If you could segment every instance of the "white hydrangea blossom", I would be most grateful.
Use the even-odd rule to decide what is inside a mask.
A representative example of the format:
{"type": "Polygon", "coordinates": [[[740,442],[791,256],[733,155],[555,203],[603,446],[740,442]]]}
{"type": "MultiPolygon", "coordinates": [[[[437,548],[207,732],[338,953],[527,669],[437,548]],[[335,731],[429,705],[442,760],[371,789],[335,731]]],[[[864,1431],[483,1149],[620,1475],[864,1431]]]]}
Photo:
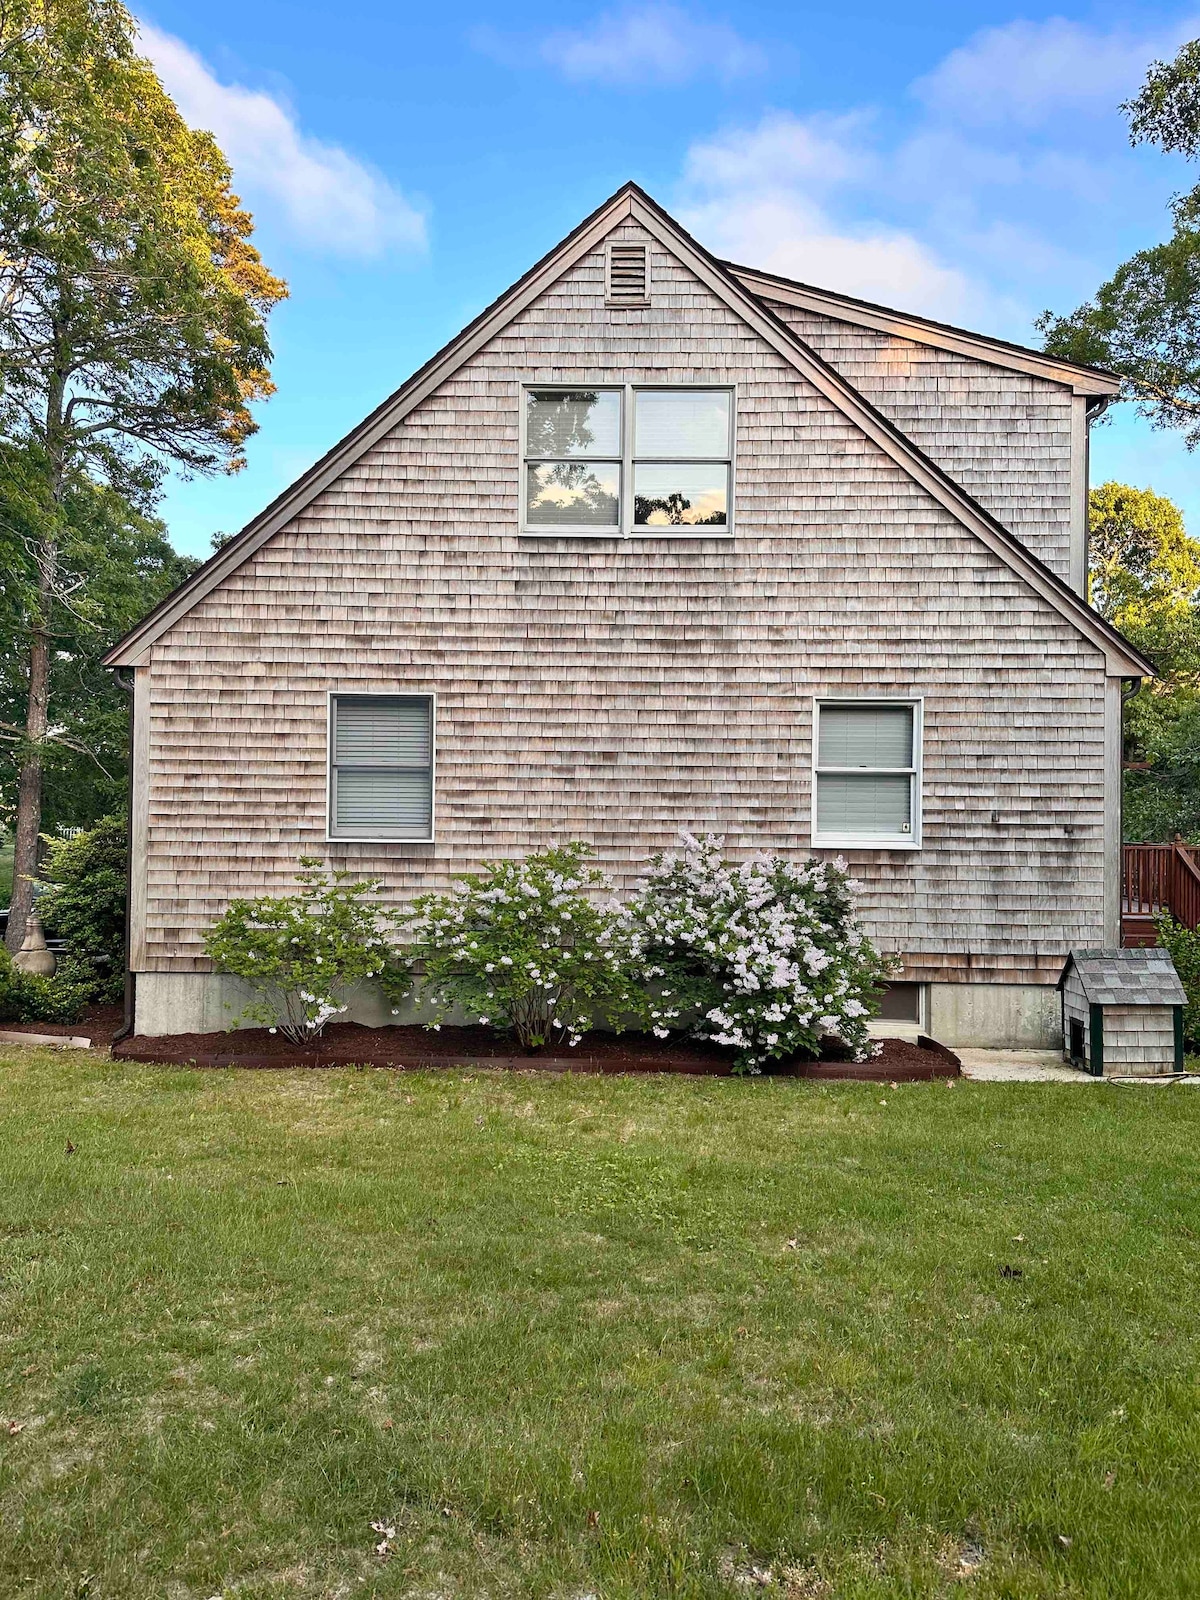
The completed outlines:
{"type": "Polygon", "coordinates": [[[407,954],[424,968],[426,991],[437,1010],[433,1027],[453,1004],[498,1026],[511,1027],[525,1048],[564,1043],[573,1048],[593,1024],[599,1007],[614,1021],[638,1002],[639,948],[637,930],[612,896],[612,886],[602,874],[585,864],[586,847],[572,844],[520,859],[491,862],[483,872],[467,875],[452,893],[422,896],[405,915],[407,954]]]}
{"type": "Polygon", "coordinates": [[[793,862],[767,852],[737,864],[724,860],[722,838],[683,833],[680,850],[655,857],[649,874],[639,885],[634,914],[645,939],[647,980],[670,979],[671,987],[661,987],[650,1012],[654,1033],[667,1038],[671,1025],[699,1012],[691,1030],[696,1036],[738,1049],[741,1069],[757,1073],[771,1060],[819,1050],[822,1037],[840,1039],[860,1060],[878,1051],[866,1029],[871,1009],[864,999],[887,969],[853,916],[852,885],[844,860],[793,862]]]}

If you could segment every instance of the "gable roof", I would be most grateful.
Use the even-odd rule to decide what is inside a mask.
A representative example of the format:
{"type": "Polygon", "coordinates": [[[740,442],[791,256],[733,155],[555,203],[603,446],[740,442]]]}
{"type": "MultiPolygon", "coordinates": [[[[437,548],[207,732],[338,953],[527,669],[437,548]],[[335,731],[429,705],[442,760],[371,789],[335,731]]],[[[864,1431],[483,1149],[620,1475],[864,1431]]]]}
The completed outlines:
{"type": "Polygon", "coordinates": [[[726,269],[758,297],[802,309],[1007,368],[1061,383],[1101,404],[1119,392],[1122,380],[1113,373],[1056,357],[1014,343],[880,305],[750,267],[723,260],[726,269]]]}
{"type": "Polygon", "coordinates": [[[1058,983],[1061,988],[1072,968],[1077,972],[1086,1000],[1091,1004],[1184,1006],[1187,998],[1170,955],[1164,948],[1149,947],[1072,951],[1068,956],[1058,983]]]}
{"type": "Polygon", "coordinates": [[[1152,676],[1153,665],[865,398],[857,389],[790,329],[787,324],[635,184],[628,183],[588,217],[374,411],[127,634],[102,658],[108,667],[137,665],[147,649],[376,443],[559,278],[600,245],[608,233],[626,219],[636,221],[921,486],[955,518],[1104,653],[1109,675],[1152,676]]]}

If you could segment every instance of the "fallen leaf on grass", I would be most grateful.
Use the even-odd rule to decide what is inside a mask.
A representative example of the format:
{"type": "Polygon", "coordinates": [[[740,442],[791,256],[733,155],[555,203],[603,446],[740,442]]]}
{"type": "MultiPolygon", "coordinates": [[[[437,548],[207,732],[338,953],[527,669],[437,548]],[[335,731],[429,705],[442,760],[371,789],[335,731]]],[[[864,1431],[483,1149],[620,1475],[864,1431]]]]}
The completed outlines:
{"type": "Polygon", "coordinates": [[[25,1427],[25,1423],[13,1420],[8,1422],[7,1427],[7,1431],[10,1436],[18,1435],[25,1427]]]}
{"type": "Polygon", "coordinates": [[[68,1138],[65,1147],[65,1154],[69,1156],[75,1153],[76,1147],[72,1141],[68,1138]]]}
{"type": "Polygon", "coordinates": [[[1058,1542],[1064,1549],[1072,1546],[1073,1540],[1071,1536],[1060,1534],[1057,1537],[1058,1542]]]}
{"type": "Polygon", "coordinates": [[[999,1269],[999,1274],[1002,1278],[1014,1280],[1018,1280],[1023,1278],[1023,1269],[1009,1264],[1002,1264],[999,1269]]]}
{"type": "Polygon", "coordinates": [[[598,1511],[593,1509],[588,1509],[586,1516],[586,1521],[588,1529],[594,1529],[598,1528],[600,1520],[598,1511]]]}

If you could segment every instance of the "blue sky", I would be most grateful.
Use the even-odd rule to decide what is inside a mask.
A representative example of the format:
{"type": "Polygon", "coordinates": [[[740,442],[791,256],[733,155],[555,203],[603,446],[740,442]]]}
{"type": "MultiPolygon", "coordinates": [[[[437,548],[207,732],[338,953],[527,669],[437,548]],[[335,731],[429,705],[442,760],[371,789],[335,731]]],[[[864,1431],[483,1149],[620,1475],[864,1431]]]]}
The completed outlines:
{"type": "MultiPolygon", "coordinates": [[[[206,7],[164,1],[138,11],[145,47],[187,118],[214,131],[230,158],[267,262],[290,281],[291,297],[271,318],[278,394],[261,409],[247,469],[236,477],[170,483],[163,510],[178,548],[207,555],[212,532],[237,530],[622,181],[634,177],[718,254],[1032,344],[1038,311],[1072,309],[1129,253],[1166,235],[1168,197],[1197,179],[1182,162],[1130,147],[1117,104],[1139,85],[1148,62],[1200,33],[1200,10],[1130,4],[1017,9],[967,2],[901,8],[885,3],[597,4],[420,5],[294,0],[207,0],[206,7]]],[[[1200,533],[1200,456],[1189,457],[1177,440],[1124,415],[1093,434],[1093,482],[1113,476],[1172,495],[1200,533]]]]}

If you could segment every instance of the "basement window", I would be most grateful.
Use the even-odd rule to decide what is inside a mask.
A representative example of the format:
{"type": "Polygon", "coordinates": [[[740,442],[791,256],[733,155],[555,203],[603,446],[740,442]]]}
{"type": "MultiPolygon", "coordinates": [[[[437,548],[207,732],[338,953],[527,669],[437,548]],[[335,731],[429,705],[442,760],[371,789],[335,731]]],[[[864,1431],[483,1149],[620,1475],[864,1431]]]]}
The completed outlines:
{"type": "Polygon", "coordinates": [[[328,834],[331,839],[431,842],[433,834],[434,702],[432,695],[336,694],[330,696],[328,834]]]}
{"type": "Polygon", "coordinates": [[[920,845],[920,775],[923,704],[918,700],[849,701],[837,699],[814,702],[814,783],[812,845],[848,848],[914,849],[920,845]]]}

